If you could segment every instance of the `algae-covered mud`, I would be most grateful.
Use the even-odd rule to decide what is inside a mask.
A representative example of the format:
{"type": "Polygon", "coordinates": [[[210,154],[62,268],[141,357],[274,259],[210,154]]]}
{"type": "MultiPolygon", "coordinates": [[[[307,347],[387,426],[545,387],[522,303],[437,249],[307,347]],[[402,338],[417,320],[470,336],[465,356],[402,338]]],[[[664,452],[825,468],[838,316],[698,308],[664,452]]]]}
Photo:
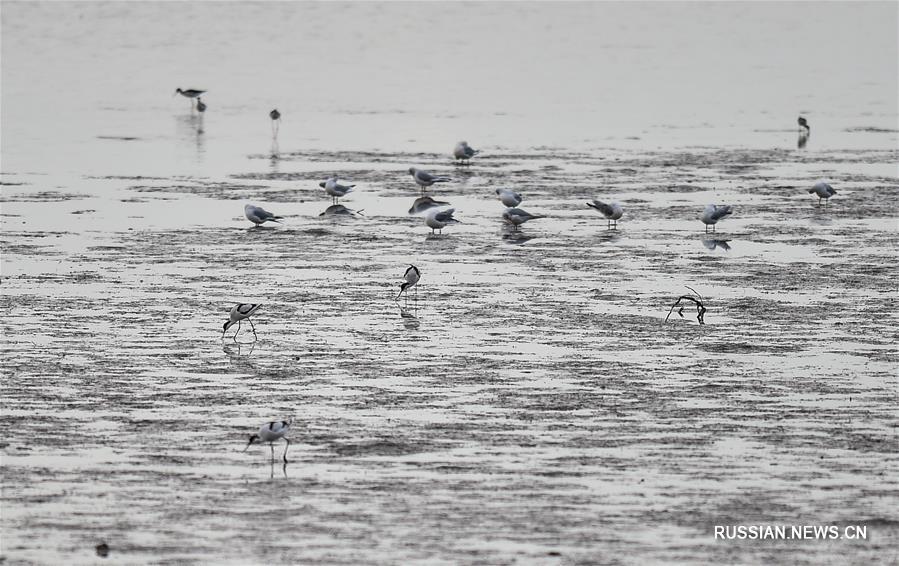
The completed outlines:
{"type": "Polygon", "coordinates": [[[2,363],[0,562],[12,564],[890,564],[899,553],[897,401],[897,122],[894,66],[895,6],[817,5],[814,19],[794,5],[505,4],[232,4],[3,4],[3,164],[0,203],[2,363]],[[425,192],[453,209],[459,222],[432,236],[409,167],[450,177],[425,192]],[[715,535],[736,526],[829,528],[827,536],[753,538],[715,535]],[[522,193],[520,208],[538,217],[515,229],[504,224],[497,188],[522,193]],[[292,421],[287,444],[246,446],[263,422],[292,421]],[[849,16],[867,23],[851,45],[800,41],[803,36],[835,36],[849,16]],[[171,94],[176,87],[208,89],[204,115],[171,94]],[[261,303],[251,320],[221,333],[233,305],[261,303]],[[595,198],[624,207],[616,230],[586,203],[595,198]],[[665,320],[677,298],[693,289],[707,309],[701,326],[691,303],[665,320]],[[318,183],[334,175],[355,188],[335,205],[318,183]],[[708,203],[734,207],[711,231],[698,219],[708,203]],[[256,227],[244,217],[244,204],[258,205],[282,218],[256,227]],[[480,151],[466,167],[453,162],[451,149],[462,138],[480,151]],[[825,205],[807,191],[821,179],[838,191],[825,205]],[[422,280],[397,299],[408,266],[418,267],[422,280]],[[802,112],[812,126],[800,149],[796,118],[802,112]],[[283,117],[275,139],[268,112],[277,106],[283,117]]]}

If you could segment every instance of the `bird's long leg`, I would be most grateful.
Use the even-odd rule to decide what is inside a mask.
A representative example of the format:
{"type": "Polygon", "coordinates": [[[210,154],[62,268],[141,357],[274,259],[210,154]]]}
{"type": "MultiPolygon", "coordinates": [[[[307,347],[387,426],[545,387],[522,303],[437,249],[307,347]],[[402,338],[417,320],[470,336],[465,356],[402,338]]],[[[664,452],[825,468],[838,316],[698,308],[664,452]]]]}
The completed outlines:
{"type": "Polygon", "coordinates": [[[274,459],[274,453],[273,442],[270,442],[271,456],[272,462],[274,459]]]}
{"type": "Polygon", "coordinates": [[[255,338],[258,339],[258,337],[256,334],[254,326],[251,319],[248,319],[248,321],[251,325],[251,328],[253,332],[255,338]]]}
{"type": "Polygon", "coordinates": [[[241,322],[242,321],[238,320],[238,328],[235,333],[235,334],[232,338],[235,342],[236,340],[236,338],[239,333],[241,326],[241,322]]]}
{"type": "Polygon", "coordinates": [[[285,437],[284,438],[284,439],[286,443],[285,449],[283,455],[283,460],[286,464],[288,461],[286,457],[286,456],[290,443],[289,439],[285,437]]]}

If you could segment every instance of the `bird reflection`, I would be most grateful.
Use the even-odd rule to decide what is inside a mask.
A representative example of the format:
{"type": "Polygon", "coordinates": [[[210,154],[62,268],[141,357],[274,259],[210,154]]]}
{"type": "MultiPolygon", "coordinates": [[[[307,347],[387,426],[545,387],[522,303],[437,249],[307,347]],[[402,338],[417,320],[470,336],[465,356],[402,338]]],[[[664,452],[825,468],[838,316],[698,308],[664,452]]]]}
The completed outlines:
{"type": "Polygon", "coordinates": [[[195,144],[198,154],[202,155],[204,152],[204,114],[190,113],[192,114],[175,116],[177,137],[186,142],[191,142],[195,144]]]}
{"type": "Polygon", "coordinates": [[[420,321],[416,315],[417,311],[416,300],[413,300],[413,305],[412,309],[400,305],[400,313],[403,324],[407,330],[418,330],[420,326],[420,321]]]}
{"type": "Polygon", "coordinates": [[[709,250],[713,250],[717,247],[721,248],[725,251],[729,251],[732,247],[728,244],[728,240],[708,239],[702,241],[703,245],[709,250]]]}
{"type": "Polygon", "coordinates": [[[797,147],[800,149],[805,148],[808,142],[810,136],[806,131],[801,130],[798,136],[797,147]]]}
{"type": "Polygon", "coordinates": [[[275,137],[273,137],[270,152],[270,159],[274,162],[280,159],[280,151],[278,139],[275,137]]]}
{"type": "Polygon", "coordinates": [[[353,217],[356,215],[364,216],[363,210],[356,210],[350,209],[340,204],[334,204],[325,209],[319,216],[344,216],[353,217]]]}
{"type": "Polygon", "coordinates": [[[535,237],[528,235],[516,226],[508,224],[504,224],[501,230],[501,236],[504,241],[513,244],[523,244],[535,237]]]}
{"type": "MultiPolygon", "coordinates": [[[[275,474],[275,468],[276,464],[275,459],[270,460],[271,468],[270,479],[274,480],[275,474]]],[[[288,462],[284,461],[281,466],[281,469],[284,477],[287,478],[287,473],[286,471],[288,462]]]]}
{"type": "Polygon", "coordinates": [[[223,352],[227,354],[231,362],[236,365],[246,364],[248,362],[257,342],[254,340],[253,342],[245,343],[235,341],[234,343],[223,342],[223,352]]]}
{"type": "Polygon", "coordinates": [[[421,213],[433,208],[444,206],[448,206],[450,202],[440,201],[436,200],[429,196],[423,196],[416,199],[408,212],[411,215],[421,213]]]}
{"type": "Polygon", "coordinates": [[[801,149],[805,147],[809,139],[810,135],[810,126],[806,118],[800,116],[797,121],[799,128],[799,134],[798,138],[797,147],[801,149]]]}

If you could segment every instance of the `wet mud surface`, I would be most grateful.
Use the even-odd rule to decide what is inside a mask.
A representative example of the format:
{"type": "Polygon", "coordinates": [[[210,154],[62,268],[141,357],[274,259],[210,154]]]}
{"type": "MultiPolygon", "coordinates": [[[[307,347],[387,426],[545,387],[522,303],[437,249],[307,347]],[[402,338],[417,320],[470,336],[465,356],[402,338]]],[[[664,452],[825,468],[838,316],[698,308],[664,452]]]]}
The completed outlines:
{"type": "Polygon", "coordinates": [[[508,564],[766,563],[810,564],[887,563],[899,550],[897,372],[896,178],[882,172],[899,159],[896,151],[794,152],[708,149],[637,154],[605,149],[580,153],[542,147],[524,154],[496,151],[462,168],[437,155],[330,152],[251,156],[245,171],[223,178],[86,178],[73,187],[46,186],[37,175],[3,175],[3,295],[3,557],[10,563],[96,563],[98,543],[109,544],[109,559],[130,563],[475,563],[508,564]],[[735,525],[868,525],[868,541],[714,541],[713,527],[735,525]],[[420,215],[406,214],[419,192],[406,172],[411,165],[454,177],[428,193],[452,204],[460,221],[433,238],[420,215]],[[287,465],[258,445],[242,453],[247,437],[267,420],[294,418],[287,465]],[[526,197],[520,208],[544,216],[515,230],[503,226],[496,188],[512,188],[526,197]],[[246,329],[222,340],[221,329],[234,302],[263,302],[254,319],[258,340],[246,329]],[[317,183],[334,174],[358,186],[341,204],[364,215],[325,213],[331,203],[317,183]],[[707,305],[704,327],[690,309],[664,323],[666,313],[687,285],[699,291],[707,305]],[[615,232],[585,202],[592,198],[620,201],[626,213],[615,232]],[[252,229],[241,213],[247,201],[284,216],[283,224],[252,229]],[[709,202],[734,205],[735,212],[707,235],[697,216],[709,202]],[[419,266],[423,280],[407,299],[393,300],[409,263],[419,266]],[[839,191],[825,209],[805,190],[824,177],[839,191]]]}

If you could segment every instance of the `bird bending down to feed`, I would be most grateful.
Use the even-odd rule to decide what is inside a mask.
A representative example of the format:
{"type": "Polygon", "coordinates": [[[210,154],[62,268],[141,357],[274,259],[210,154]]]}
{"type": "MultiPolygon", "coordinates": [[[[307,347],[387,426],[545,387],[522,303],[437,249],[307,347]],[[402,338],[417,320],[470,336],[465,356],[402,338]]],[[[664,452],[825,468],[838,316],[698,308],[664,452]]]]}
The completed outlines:
{"type": "Polygon", "coordinates": [[[496,189],[495,192],[504,206],[511,208],[517,207],[522,202],[523,198],[521,194],[507,189],[496,189]]]}
{"type": "Polygon", "coordinates": [[[516,228],[522,224],[530,220],[535,219],[542,218],[541,216],[533,215],[519,208],[507,208],[503,214],[504,221],[516,228]]]}
{"type": "Polygon", "coordinates": [[[451,179],[447,177],[433,175],[425,171],[412,167],[408,171],[410,175],[412,175],[414,181],[418,184],[422,191],[426,188],[436,183],[449,182],[451,179]]]}
{"type": "Polygon", "coordinates": [[[837,193],[829,184],[822,182],[817,182],[812,188],[808,189],[808,193],[815,193],[819,198],[818,206],[821,206],[822,198],[826,207],[830,197],[831,197],[837,193]]]}
{"type": "Polygon", "coordinates": [[[728,205],[720,205],[708,204],[700,218],[703,223],[706,224],[706,232],[708,232],[709,226],[712,226],[712,231],[714,232],[716,223],[723,218],[732,213],[732,207],[728,205]]]}
{"type": "Polygon", "coordinates": [[[623,214],[623,210],[619,203],[615,202],[608,204],[602,202],[595,199],[591,202],[586,203],[589,207],[593,208],[606,217],[608,221],[607,226],[608,229],[617,228],[617,220],[621,218],[623,214]]]}
{"type": "Polygon", "coordinates": [[[435,209],[427,214],[425,221],[426,225],[432,228],[432,235],[438,229],[442,235],[442,229],[449,224],[456,223],[461,223],[452,216],[456,209],[451,208],[443,210],[435,209]]]}
{"type": "Polygon", "coordinates": [[[198,112],[203,113],[207,110],[207,105],[203,102],[202,101],[201,97],[197,96],[197,103],[196,105],[198,112]]]}
{"type": "MultiPolygon", "coordinates": [[[[394,300],[398,300],[400,296],[410,288],[416,286],[416,285],[420,279],[420,270],[415,266],[410,264],[410,266],[404,274],[404,281],[400,286],[400,291],[394,300]]],[[[416,298],[417,296],[417,286],[416,288],[416,298]]]]}
{"type": "Polygon", "coordinates": [[[420,213],[436,207],[446,206],[451,203],[443,201],[438,201],[429,196],[423,196],[416,199],[413,203],[408,212],[410,215],[420,213]]]}
{"type": "Polygon", "coordinates": [[[319,186],[325,189],[326,193],[332,197],[332,203],[337,204],[339,198],[344,197],[347,193],[352,192],[352,190],[355,185],[342,185],[338,183],[338,176],[334,176],[327,179],[326,181],[319,183],[319,186]]]}
{"type": "Polygon", "coordinates": [[[257,226],[269,221],[279,222],[282,217],[273,214],[260,207],[249,204],[245,205],[245,214],[247,218],[257,226]]]}
{"type": "Polygon", "coordinates": [[[241,321],[246,320],[251,324],[251,328],[255,337],[258,339],[252,320],[248,319],[263,305],[259,304],[252,304],[242,303],[236,305],[231,309],[228,322],[224,323],[222,339],[223,339],[227,330],[236,323],[238,324],[238,328],[233,338],[236,340],[236,338],[240,330],[241,321]]]}
{"type": "Polygon", "coordinates": [[[806,118],[800,116],[797,121],[799,126],[800,132],[806,134],[806,135],[810,134],[810,127],[806,118]]]}
{"type": "Polygon", "coordinates": [[[454,148],[453,155],[457,161],[461,161],[465,164],[470,165],[470,158],[479,153],[479,150],[475,150],[468,145],[467,141],[459,141],[454,148]]]}
{"type": "Polygon", "coordinates": [[[272,459],[274,459],[274,442],[283,438],[286,443],[285,450],[283,454],[283,462],[287,462],[286,454],[290,443],[289,439],[285,436],[289,430],[291,425],[291,421],[272,421],[261,426],[258,433],[250,436],[248,444],[243,451],[245,452],[249,447],[255,443],[269,443],[272,455],[272,459]]]}
{"type": "Polygon", "coordinates": [[[179,94],[190,99],[191,107],[193,110],[194,104],[193,99],[199,97],[207,91],[203,90],[191,89],[183,90],[178,87],[173,95],[179,94]]]}

